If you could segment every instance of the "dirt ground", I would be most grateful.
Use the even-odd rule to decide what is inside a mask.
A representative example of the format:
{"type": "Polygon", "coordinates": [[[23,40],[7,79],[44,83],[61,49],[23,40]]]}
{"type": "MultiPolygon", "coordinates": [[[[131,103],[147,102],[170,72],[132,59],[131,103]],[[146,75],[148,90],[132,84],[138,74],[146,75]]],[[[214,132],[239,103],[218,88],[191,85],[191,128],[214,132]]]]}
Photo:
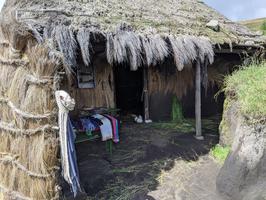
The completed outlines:
{"type": "Polygon", "coordinates": [[[193,127],[188,123],[181,126],[176,126],[170,123],[155,123],[147,125],[143,124],[140,125],[128,122],[123,123],[120,135],[121,142],[113,147],[113,155],[107,154],[105,143],[100,141],[94,142],[87,142],[77,145],[78,162],[80,170],[80,176],[83,187],[88,196],[87,199],[96,200],[196,200],[220,200],[215,191],[215,179],[220,167],[208,154],[211,148],[218,143],[218,123],[217,119],[204,120],[203,127],[203,132],[205,136],[205,141],[197,141],[193,136],[194,132],[193,127]]]}

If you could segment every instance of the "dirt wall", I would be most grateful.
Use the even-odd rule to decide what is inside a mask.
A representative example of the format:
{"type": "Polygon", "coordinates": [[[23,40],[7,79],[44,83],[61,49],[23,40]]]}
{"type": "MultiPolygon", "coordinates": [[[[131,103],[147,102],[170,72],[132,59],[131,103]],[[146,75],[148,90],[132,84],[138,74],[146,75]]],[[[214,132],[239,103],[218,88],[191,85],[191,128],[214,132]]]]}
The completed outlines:
{"type": "Polygon", "coordinates": [[[231,146],[231,152],[225,162],[217,178],[217,187],[220,193],[224,195],[225,199],[234,200],[249,200],[266,199],[266,194],[265,190],[266,186],[266,167],[265,169],[266,161],[266,126],[264,123],[260,122],[251,123],[247,118],[240,113],[237,102],[230,102],[227,98],[223,119],[221,126],[221,144],[231,146]]]}

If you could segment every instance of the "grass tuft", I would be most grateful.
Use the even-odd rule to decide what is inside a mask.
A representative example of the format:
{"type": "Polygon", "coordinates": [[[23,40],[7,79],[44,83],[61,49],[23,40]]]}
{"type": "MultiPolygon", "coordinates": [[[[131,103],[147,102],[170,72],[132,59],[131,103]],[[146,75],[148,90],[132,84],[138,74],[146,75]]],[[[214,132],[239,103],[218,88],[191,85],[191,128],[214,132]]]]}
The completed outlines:
{"type": "Polygon", "coordinates": [[[222,147],[221,145],[217,145],[211,149],[211,155],[217,160],[222,163],[224,163],[224,162],[228,155],[230,151],[230,148],[228,147],[222,147]]]}
{"type": "Polygon", "coordinates": [[[173,130],[179,132],[186,133],[190,133],[195,131],[195,129],[193,125],[188,121],[185,121],[184,119],[184,121],[180,123],[174,122],[156,122],[151,125],[154,127],[160,129],[173,130]]]}

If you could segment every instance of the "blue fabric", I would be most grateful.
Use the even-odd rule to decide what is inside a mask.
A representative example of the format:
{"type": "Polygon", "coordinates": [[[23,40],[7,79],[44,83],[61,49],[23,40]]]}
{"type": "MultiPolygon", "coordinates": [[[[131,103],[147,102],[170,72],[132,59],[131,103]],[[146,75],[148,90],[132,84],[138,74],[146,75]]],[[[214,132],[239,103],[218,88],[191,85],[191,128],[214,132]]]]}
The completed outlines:
{"type": "Polygon", "coordinates": [[[70,168],[69,170],[70,170],[71,179],[73,184],[71,186],[71,190],[74,194],[74,196],[75,198],[77,194],[80,190],[81,191],[79,179],[79,172],[77,164],[76,152],[74,143],[76,138],[76,134],[74,133],[73,128],[71,121],[68,116],[67,128],[67,132],[68,150],[68,156],[70,168]]]}
{"type": "Polygon", "coordinates": [[[83,119],[80,119],[82,123],[83,129],[84,127],[85,131],[94,131],[97,127],[96,128],[95,124],[92,123],[90,119],[85,118],[81,118],[83,119]]]}
{"type": "Polygon", "coordinates": [[[119,123],[117,119],[116,122],[116,135],[117,141],[115,142],[119,142],[120,141],[119,136],[119,123]]]}

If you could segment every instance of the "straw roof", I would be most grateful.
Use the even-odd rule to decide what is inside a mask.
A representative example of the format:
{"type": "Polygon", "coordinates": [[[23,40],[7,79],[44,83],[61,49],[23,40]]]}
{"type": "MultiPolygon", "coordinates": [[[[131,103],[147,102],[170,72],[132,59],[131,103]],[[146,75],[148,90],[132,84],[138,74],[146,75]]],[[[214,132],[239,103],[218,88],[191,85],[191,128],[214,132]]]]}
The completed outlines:
{"type": "Polygon", "coordinates": [[[44,26],[48,26],[52,18],[53,22],[58,22],[58,24],[70,24],[77,28],[85,26],[89,27],[93,27],[104,32],[115,32],[117,25],[124,22],[132,27],[134,31],[140,34],[168,34],[176,36],[182,35],[207,36],[214,43],[228,43],[231,39],[232,43],[243,44],[247,41],[253,41],[256,43],[264,42],[259,34],[254,33],[244,26],[233,22],[229,20],[225,17],[199,0],[133,0],[135,1],[127,0],[96,0],[92,1],[86,0],[46,0],[45,2],[41,0],[25,1],[27,0],[16,1],[8,0],[6,6],[12,6],[12,10],[18,10],[21,15],[17,17],[25,23],[30,24],[44,26]],[[206,28],[206,24],[212,20],[218,20],[222,30],[217,32],[209,28],[206,28]]]}
{"type": "MultiPolygon", "coordinates": [[[[70,74],[77,66],[77,57],[79,48],[85,64],[89,66],[93,49],[92,43],[97,38],[101,38],[101,41],[105,41],[105,50],[109,64],[119,64],[127,62],[133,71],[144,64],[149,66],[156,65],[169,56],[173,56],[178,70],[182,70],[185,65],[189,64],[198,58],[202,61],[207,60],[212,63],[214,54],[212,48],[212,44],[229,44],[231,48],[235,45],[246,45],[250,46],[266,44],[266,39],[256,33],[251,32],[249,29],[239,24],[232,22],[199,0],[155,0],[137,0],[133,1],[129,0],[122,1],[116,0],[96,0],[92,1],[86,0],[46,0],[48,1],[36,0],[31,1],[23,0],[8,0],[5,5],[2,12],[1,26],[5,36],[11,40],[17,38],[18,43],[22,43],[28,32],[40,43],[49,39],[53,41],[53,47],[61,52],[66,69],[70,74]],[[218,29],[207,27],[208,22],[215,20],[219,27],[218,29]]],[[[13,45],[15,49],[21,45],[13,45]]]]}

